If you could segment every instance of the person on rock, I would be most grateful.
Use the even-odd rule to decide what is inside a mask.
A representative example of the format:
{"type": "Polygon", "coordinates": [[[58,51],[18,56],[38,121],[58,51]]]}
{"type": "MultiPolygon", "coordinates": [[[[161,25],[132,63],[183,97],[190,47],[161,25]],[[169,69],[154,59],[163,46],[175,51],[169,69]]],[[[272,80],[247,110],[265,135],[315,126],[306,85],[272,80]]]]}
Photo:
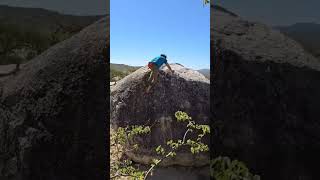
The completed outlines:
{"type": "Polygon", "coordinates": [[[163,54],[160,55],[160,56],[153,59],[148,63],[148,66],[151,71],[150,75],[148,79],[148,83],[150,83],[146,90],[146,91],[148,94],[152,86],[156,83],[159,71],[159,70],[164,63],[168,68],[173,75],[174,71],[170,66],[167,61],[167,56],[163,54]]]}

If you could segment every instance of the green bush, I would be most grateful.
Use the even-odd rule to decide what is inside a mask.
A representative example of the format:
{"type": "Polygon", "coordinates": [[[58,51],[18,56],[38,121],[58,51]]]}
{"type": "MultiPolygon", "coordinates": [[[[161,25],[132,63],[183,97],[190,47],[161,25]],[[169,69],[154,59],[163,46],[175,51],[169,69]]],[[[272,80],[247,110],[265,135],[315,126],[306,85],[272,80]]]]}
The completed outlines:
{"type": "MultiPolygon", "coordinates": [[[[116,132],[111,135],[111,146],[115,146],[117,150],[110,154],[117,157],[117,161],[111,160],[111,179],[116,179],[122,177],[130,177],[136,180],[141,180],[146,179],[157,166],[167,158],[175,157],[178,150],[182,147],[189,147],[191,153],[196,154],[209,151],[209,146],[203,143],[202,139],[205,135],[210,134],[210,126],[198,124],[189,116],[184,112],[179,111],[175,113],[176,121],[186,124],[187,129],[184,135],[181,139],[174,139],[168,140],[164,146],[161,145],[155,146],[155,151],[159,156],[159,158],[153,159],[150,167],[146,170],[139,169],[139,167],[135,166],[131,160],[125,159],[120,155],[126,151],[138,150],[140,144],[134,144],[133,139],[137,136],[146,136],[151,132],[151,128],[148,126],[134,126],[122,128],[123,127],[118,128],[116,132]],[[196,133],[196,138],[188,138],[187,133],[196,133]],[[128,147],[132,147],[133,149],[127,150],[128,147]]],[[[210,176],[217,180],[259,180],[260,177],[249,172],[249,169],[242,162],[235,160],[231,161],[228,157],[218,157],[210,161],[210,176]]]]}

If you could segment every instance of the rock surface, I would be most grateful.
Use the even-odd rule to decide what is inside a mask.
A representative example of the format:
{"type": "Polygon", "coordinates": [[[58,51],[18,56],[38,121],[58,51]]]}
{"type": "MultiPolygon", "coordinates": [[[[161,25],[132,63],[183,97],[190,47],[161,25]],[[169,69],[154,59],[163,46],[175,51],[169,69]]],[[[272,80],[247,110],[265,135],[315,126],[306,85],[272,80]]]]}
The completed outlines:
{"type": "MultiPolygon", "coordinates": [[[[146,94],[146,82],[149,71],[147,67],[143,67],[131,74],[127,76],[111,88],[111,122],[114,128],[135,125],[152,125],[151,134],[140,139],[139,142],[141,145],[139,151],[126,153],[130,158],[137,162],[145,164],[149,164],[152,158],[158,157],[154,149],[159,145],[164,144],[170,139],[182,139],[183,135],[186,130],[186,124],[176,121],[174,115],[176,111],[183,111],[187,113],[199,124],[209,124],[209,93],[209,81],[203,75],[196,71],[189,69],[177,64],[171,64],[176,73],[172,75],[165,73],[166,69],[160,72],[157,84],[154,87],[149,94],[146,94]]],[[[191,149],[182,149],[174,159],[169,159],[160,164],[164,166],[174,165],[193,166],[199,166],[206,165],[209,160],[208,154],[203,154],[195,156],[187,152],[191,149]]],[[[209,143],[208,137],[204,142],[209,143]]]]}
{"type": "Polygon", "coordinates": [[[209,177],[210,172],[209,167],[204,167],[206,168],[200,167],[201,168],[188,167],[184,167],[175,166],[171,167],[159,167],[155,169],[152,175],[149,179],[152,180],[161,180],[165,179],[172,180],[210,180],[210,175],[209,177]]]}
{"type": "Polygon", "coordinates": [[[51,180],[62,179],[103,179],[105,170],[105,141],[104,132],[108,130],[105,125],[107,110],[106,106],[107,92],[107,77],[106,60],[109,56],[108,50],[109,41],[106,35],[109,33],[107,17],[86,28],[76,35],[52,47],[39,56],[25,64],[21,65],[20,71],[12,75],[0,78],[0,179],[32,180],[43,179],[51,180]]]}
{"type": "Polygon", "coordinates": [[[227,48],[240,55],[247,61],[255,61],[262,62],[269,61],[282,64],[283,63],[288,63],[296,67],[308,67],[316,70],[320,70],[320,63],[318,59],[306,52],[300,44],[284,35],[277,30],[272,29],[265,24],[249,22],[239,17],[215,8],[212,12],[211,29],[211,40],[223,47],[227,48]]]}
{"type": "Polygon", "coordinates": [[[214,122],[223,125],[217,129],[217,133],[214,137],[212,149],[215,149],[215,155],[227,155],[245,162],[254,173],[261,175],[261,179],[279,179],[283,180],[308,179],[319,179],[319,174],[317,169],[320,158],[319,152],[320,148],[320,123],[319,118],[320,96],[320,83],[319,60],[304,51],[299,44],[278,32],[271,29],[265,25],[246,21],[239,17],[212,7],[211,38],[213,45],[211,51],[215,65],[214,69],[212,103],[214,114],[214,122]]]}

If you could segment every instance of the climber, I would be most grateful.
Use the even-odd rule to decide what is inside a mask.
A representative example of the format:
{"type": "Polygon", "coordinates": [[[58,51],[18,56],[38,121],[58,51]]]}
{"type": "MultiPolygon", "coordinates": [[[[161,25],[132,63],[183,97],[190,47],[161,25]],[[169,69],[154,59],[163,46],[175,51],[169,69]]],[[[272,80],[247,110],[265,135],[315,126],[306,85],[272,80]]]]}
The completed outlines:
{"type": "Polygon", "coordinates": [[[146,90],[146,91],[148,94],[152,86],[156,83],[160,67],[164,64],[167,66],[171,73],[174,73],[174,69],[173,71],[170,66],[167,62],[167,58],[166,55],[162,54],[160,56],[155,58],[151,60],[148,64],[149,69],[151,69],[150,75],[148,79],[148,83],[150,83],[146,90]]]}

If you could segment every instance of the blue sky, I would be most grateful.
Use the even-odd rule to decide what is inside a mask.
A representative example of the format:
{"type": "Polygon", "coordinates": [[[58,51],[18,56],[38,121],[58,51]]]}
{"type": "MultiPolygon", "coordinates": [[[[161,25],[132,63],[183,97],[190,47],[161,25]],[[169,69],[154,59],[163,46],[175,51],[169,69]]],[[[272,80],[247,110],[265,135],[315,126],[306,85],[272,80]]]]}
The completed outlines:
{"type": "Polygon", "coordinates": [[[210,68],[210,10],[209,6],[203,6],[202,0],[114,0],[110,0],[110,39],[111,63],[115,63],[139,66],[146,65],[148,61],[162,53],[167,55],[169,64],[175,62],[194,69],[210,68]]]}

